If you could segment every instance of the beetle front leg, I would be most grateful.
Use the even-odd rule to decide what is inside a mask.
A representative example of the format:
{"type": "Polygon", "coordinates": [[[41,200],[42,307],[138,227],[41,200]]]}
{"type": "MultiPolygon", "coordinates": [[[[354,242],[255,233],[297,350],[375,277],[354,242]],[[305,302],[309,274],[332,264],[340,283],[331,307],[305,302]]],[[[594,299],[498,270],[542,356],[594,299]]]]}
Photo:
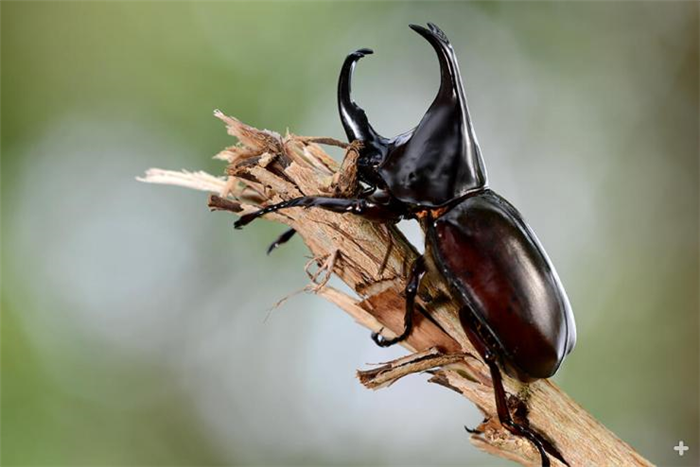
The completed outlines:
{"type": "Polygon", "coordinates": [[[405,289],[406,301],[404,320],[404,331],[399,335],[390,339],[385,338],[375,332],[371,335],[373,341],[381,347],[388,347],[404,340],[410,335],[413,325],[413,315],[415,303],[415,299],[420,285],[421,280],[424,276],[426,271],[424,256],[420,256],[413,264],[405,289]]]}
{"type": "Polygon", "coordinates": [[[314,196],[305,196],[286,201],[268,206],[252,213],[241,216],[239,220],[234,223],[235,229],[240,229],[254,220],[264,215],[284,209],[295,207],[316,207],[333,212],[340,213],[351,213],[373,221],[396,222],[402,217],[402,213],[392,208],[392,205],[377,203],[370,197],[349,199],[314,196]]]}

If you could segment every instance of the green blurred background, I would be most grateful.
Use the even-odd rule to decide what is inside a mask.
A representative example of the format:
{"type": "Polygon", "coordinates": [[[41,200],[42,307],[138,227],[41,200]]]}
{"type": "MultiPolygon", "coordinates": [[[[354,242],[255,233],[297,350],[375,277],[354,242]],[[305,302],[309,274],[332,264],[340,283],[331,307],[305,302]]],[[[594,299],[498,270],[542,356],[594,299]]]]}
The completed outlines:
{"type": "MultiPolygon", "coordinates": [[[[335,110],[336,77],[345,54],[359,47],[374,47],[376,55],[361,61],[356,74],[356,97],[381,132],[391,136],[416,124],[432,100],[438,84],[438,64],[429,45],[405,26],[433,20],[448,33],[459,56],[470,105],[493,187],[520,208],[552,256],[572,301],[579,330],[578,346],[554,379],[590,412],[649,459],[661,465],[698,465],[698,330],[698,5],[693,2],[497,3],[133,2],[1,2],[2,232],[2,464],[7,465],[442,465],[511,465],[473,449],[461,427],[479,423],[480,415],[468,402],[415,376],[379,392],[364,391],[354,378],[354,369],[398,355],[401,351],[376,349],[366,332],[320,298],[299,295],[271,314],[267,311],[281,297],[305,285],[305,249],[298,239],[268,258],[263,251],[282,227],[264,222],[234,233],[231,216],[207,212],[204,194],[137,183],[133,178],[149,167],[202,169],[221,174],[222,164],[210,157],[233,141],[211,114],[216,107],[253,125],[300,134],[344,137],[335,110]],[[681,438],[691,449],[682,459],[671,449],[681,438]]],[[[405,228],[416,245],[422,242],[415,225],[405,228]]]]}

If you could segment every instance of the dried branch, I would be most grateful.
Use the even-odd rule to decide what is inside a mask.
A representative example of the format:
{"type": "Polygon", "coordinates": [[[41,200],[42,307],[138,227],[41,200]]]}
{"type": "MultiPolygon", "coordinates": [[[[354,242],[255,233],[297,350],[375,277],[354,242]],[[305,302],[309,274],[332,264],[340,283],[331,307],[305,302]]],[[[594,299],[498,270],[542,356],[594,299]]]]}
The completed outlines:
{"type": "Polygon", "coordinates": [[[386,363],[379,367],[370,370],[358,371],[357,375],[361,383],[366,387],[370,389],[378,389],[387,387],[405,376],[416,373],[427,371],[433,368],[442,368],[462,361],[471,355],[462,353],[444,354],[436,346],[421,352],[416,352],[404,357],[386,363]]]}
{"type": "Polygon", "coordinates": [[[188,188],[205,191],[221,192],[226,185],[226,179],[214,176],[202,171],[191,172],[185,170],[178,172],[153,168],[146,171],[145,177],[137,177],[138,181],[150,183],[173,185],[188,188]]]}
{"type": "MultiPolygon", "coordinates": [[[[238,138],[239,143],[214,156],[229,163],[225,179],[198,172],[175,172],[151,169],[141,181],[177,185],[210,192],[209,205],[212,210],[245,213],[260,205],[286,200],[303,195],[342,196],[357,189],[354,160],[357,156],[357,147],[328,138],[299,137],[258,130],[216,110],[215,115],[225,123],[230,134],[238,138]],[[338,145],[346,148],[346,160],[340,167],[317,143],[338,145]]],[[[416,251],[395,227],[371,223],[356,216],[332,213],[318,209],[291,208],[265,217],[295,228],[308,247],[319,267],[330,269],[358,295],[353,298],[321,283],[307,288],[342,308],[364,327],[390,338],[403,327],[404,289],[408,266],[417,256],[416,251]]],[[[370,387],[384,387],[406,374],[433,369],[429,381],[456,391],[474,402],[487,419],[471,437],[472,443],[490,453],[532,466],[540,465],[540,455],[527,440],[512,435],[500,426],[495,415],[495,403],[489,371],[465,335],[457,316],[457,306],[433,265],[428,263],[428,270],[416,303],[430,319],[417,312],[413,332],[402,345],[416,354],[373,370],[359,373],[361,380],[370,387]]],[[[647,466],[652,465],[608,430],[550,381],[542,380],[526,385],[504,375],[505,388],[519,407],[527,406],[527,417],[532,427],[549,438],[572,467],[596,465],[647,466]]],[[[561,465],[557,460],[551,459],[553,465],[561,465]]]]}

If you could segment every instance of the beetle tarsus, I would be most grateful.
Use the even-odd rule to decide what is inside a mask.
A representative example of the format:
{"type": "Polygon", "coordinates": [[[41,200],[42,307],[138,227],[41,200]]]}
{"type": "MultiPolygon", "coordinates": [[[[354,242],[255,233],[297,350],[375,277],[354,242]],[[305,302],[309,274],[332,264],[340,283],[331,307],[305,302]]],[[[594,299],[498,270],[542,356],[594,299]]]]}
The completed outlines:
{"type": "Polygon", "coordinates": [[[242,216],[233,224],[236,229],[240,229],[260,217],[284,209],[298,207],[315,207],[338,213],[351,213],[373,221],[382,222],[395,222],[401,219],[403,212],[397,210],[395,205],[387,203],[381,199],[375,199],[371,195],[366,198],[336,198],[317,196],[305,196],[270,205],[259,210],[242,216]]]}
{"type": "MultiPolygon", "coordinates": [[[[234,224],[235,229],[240,229],[261,216],[284,209],[295,207],[307,207],[316,206],[323,207],[324,201],[329,200],[335,200],[334,205],[340,205],[344,208],[346,204],[341,202],[348,200],[308,196],[296,198],[290,200],[267,206],[252,213],[246,214],[240,217],[234,224]]],[[[329,206],[328,209],[332,210],[329,206]]]]}
{"type": "Polygon", "coordinates": [[[294,228],[290,228],[282,233],[275,241],[270,244],[267,250],[267,255],[269,255],[276,249],[287,242],[295,235],[296,231],[294,228]]]}

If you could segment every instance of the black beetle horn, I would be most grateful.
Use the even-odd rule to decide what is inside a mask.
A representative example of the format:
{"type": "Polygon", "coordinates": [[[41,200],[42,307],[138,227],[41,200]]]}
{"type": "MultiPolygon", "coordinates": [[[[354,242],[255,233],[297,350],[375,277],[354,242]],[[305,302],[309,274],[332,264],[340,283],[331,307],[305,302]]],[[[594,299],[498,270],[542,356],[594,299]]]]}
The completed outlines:
{"type": "Polygon", "coordinates": [[[372,127],[369,122],[365,112],[351,99],[351,85],[352,75],[356,64],[359,59],[374,52],[371,49],[363,48],[352,53],[347,56],[341,70],[338,85],[338,104],[341,120],[349,141],[357,140],[368,143],[376,143],[383,139],[372,127]]]}
{"type": "Polygon", "coordinates": [[[432,23],[428,23],[428,28],[413,24],[408,26],[425,38],[434,48],[438,56],[441,72],[441,85],[436,97],[428,111],[416,129],[414,137],[421,133],[421,139],[434,139],[433,144],[428,144],[436,151],[436,157],[457,157],[466,162],[465,168],[469,171],[459,176],[469,189],[484,187],[488,181],[480,149],[471,120],[460,72],[454,50],[444,32],[432,23]]]}

